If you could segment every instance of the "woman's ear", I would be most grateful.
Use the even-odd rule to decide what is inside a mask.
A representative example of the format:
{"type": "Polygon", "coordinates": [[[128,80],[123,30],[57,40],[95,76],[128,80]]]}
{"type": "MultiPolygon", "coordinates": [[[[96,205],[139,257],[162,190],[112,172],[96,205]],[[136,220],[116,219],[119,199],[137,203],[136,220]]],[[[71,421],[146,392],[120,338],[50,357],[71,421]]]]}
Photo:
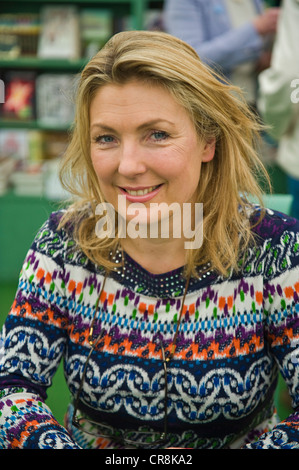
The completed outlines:
{"type": "Polygon", "coordinates": [[[215,152],[216,144],[216,138],[211,139],[205,143],[202,156],[202,161],[204,162],[208,162],[212,160],[214,156],[215,152]]]}

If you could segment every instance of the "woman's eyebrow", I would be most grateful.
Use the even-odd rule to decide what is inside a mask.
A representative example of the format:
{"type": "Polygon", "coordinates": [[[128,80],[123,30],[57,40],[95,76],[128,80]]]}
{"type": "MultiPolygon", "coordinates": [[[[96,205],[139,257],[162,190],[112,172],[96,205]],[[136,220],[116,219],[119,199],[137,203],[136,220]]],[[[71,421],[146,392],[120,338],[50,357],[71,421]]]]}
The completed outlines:
{"type": "MultiPolygon", "coordinates": [[[[147,121],[141,124],[137,127],[137,130],[142,130],[142,129],[154,126],[159,125],[167,124],[171,126],[175,126],[176,125],[172,122],[165,119],[163,119],[157,118],[159,119],[155,119],[148,121],[147,121]]],[[[90,130],[96,129],[100,129],[109,132],[116,132],[116,129],[103,123],[95,123],[91,125],[90,130]]]]}

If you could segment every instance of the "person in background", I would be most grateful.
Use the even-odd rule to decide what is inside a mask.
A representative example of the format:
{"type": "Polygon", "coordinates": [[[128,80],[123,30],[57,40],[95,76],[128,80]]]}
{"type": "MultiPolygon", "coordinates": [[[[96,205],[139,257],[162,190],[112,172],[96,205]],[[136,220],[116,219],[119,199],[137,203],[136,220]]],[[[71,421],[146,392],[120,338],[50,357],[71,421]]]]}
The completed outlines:
{"type": "Polygon", "coordinates": [[[76,112],[72,138],[62,162],[61,177],[65,187],[74,197],[74,203],[67,209],[53,213],[36,236],[23,265],[16,297],[1,333],[0,344],[0,444],[3,448],[170,448],[299,448],[299,378],[298,357],[299,323],[298,281],[299,277],[299,224],[297,220],[250,202],[250,195],[262,200],[256,174],[266,174],[256,149],[260,125],[238,88],[224,82],[201,61],[193,48],[179,39],[161,32],[131,31],[117,34],[98,52],[82,71],[77,91],[76,112]],[[61,360],[71,397],[63,428],[45,403],[48,388],[61,360]],[[273,406],[279,367],[289,387],[294,410],[284,422],[280,422],[273,406]]]}
{"type": "Polygon", "coordinates": [[[283,170],[287,176],[288,192],[293,195],[292,215],[299,220],[299,154],[298,150],[299,140],[299,45],[299,0],[285,0],[282,4],[282,11],[277,34],[273,48],[273,53],[270,67],[259,75],[259,86],[258,109],[265,123],[270,126],[268,132],[278,144],[276,162],[283,170]]]}
{"type": "Polygon", "coordinates": [[[182,39],[193,47],[203,61],[216,68],[236,85],[241,87],[246,94],[247,101],[255,106],[257,87],[256,74],[269,65],[273,35],[276,33],[277,23],[280,9],[276,7],[264,9],[264,2],[260,0],[166,0],[164,4],[163,19],[165,31],[182,39]]]}

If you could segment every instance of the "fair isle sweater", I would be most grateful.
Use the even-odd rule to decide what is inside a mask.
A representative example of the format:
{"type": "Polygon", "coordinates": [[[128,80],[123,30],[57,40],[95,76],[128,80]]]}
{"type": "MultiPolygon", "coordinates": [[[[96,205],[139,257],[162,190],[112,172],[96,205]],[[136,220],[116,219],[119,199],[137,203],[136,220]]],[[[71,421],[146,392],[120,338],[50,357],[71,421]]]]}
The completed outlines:
{"type": "MultiPolygon", "coordinates": [[[[299,325],[299,221],[268,210],[266,216],[254,229],[257,236],[257,245],[249,250],[241,272],[224,279],[211,271],[192,279],[186,296],[175,356],[168,364],[167,380],[168,388],[167,415],[169,435],[164,447],[207,448],[299,448],[299,359],[298,355],[299,325]],[[280,424],[277,418],[273,402],[279,368],[289,388],[295,412],[280,424]]],[[[60,213],[53,213],[38,233],[24,262],[15,299],[2,331],[0,346],[0,448],[76,449],[81,448],[116,448],[122,446],[110,439],[93,436],[71,425],[73,407],[71,402],[66,414],[66,427],[59,425],[45,401],[47,392],[59,363],[63,359],[66,379],[72,399],[76,395],[85,362],[90,349],[88,341],[89,328],[103,281],[103,270],[91,262],[76,246],[70,232],[57,229],[60,213]]],[[[167,350],[172,344],[185,284],[182,268],[160,275],[150,274],[126,254],[124,268],[115,269],[107,279],[95,324],[95,334],[102,333],[101,345],[92,354],[80,398],[85,416],[125,433],[131,430],[131,439],[142,440],[141,429],[162,432],[164,420],[164,378],[161,345],[167,350]]]]}

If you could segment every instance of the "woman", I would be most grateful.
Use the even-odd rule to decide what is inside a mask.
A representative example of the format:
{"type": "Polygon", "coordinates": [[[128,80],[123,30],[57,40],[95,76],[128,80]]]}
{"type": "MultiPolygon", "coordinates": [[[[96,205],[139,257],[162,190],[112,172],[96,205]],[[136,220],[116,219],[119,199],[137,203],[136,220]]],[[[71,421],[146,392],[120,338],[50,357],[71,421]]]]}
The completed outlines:
{"type": "Polygon", "coordinates": [[[294,407],[298,406],[298,369],[295,365],[296,339],[298,331],[298,221],[249,203],[246,195],[261,197],[255,175],[264,172],[254,150],[260,128],[236,90],[212,74],[188,45],[164,33],[124,32],[114,36],[83,70],[78,88],[77,109],[72,138],[64,159],[61,174],[64,184],[77,198],[68,211],[53,213],[37,236],[25,261],[16,298],[3,330],[3,355],[1,365],[1,437],[3,447],[68,448],[175,447],[187,448],[260,447],[299,447],[298,414],[294,413],[287,421],[278,425],[273,406],[273,396],[277,380],[277,360],[292,392],[294,407]],[[72,397],[64,428],[58,424],[43,401],[58,364],[63,356],[67,381],[72,397]]]}

